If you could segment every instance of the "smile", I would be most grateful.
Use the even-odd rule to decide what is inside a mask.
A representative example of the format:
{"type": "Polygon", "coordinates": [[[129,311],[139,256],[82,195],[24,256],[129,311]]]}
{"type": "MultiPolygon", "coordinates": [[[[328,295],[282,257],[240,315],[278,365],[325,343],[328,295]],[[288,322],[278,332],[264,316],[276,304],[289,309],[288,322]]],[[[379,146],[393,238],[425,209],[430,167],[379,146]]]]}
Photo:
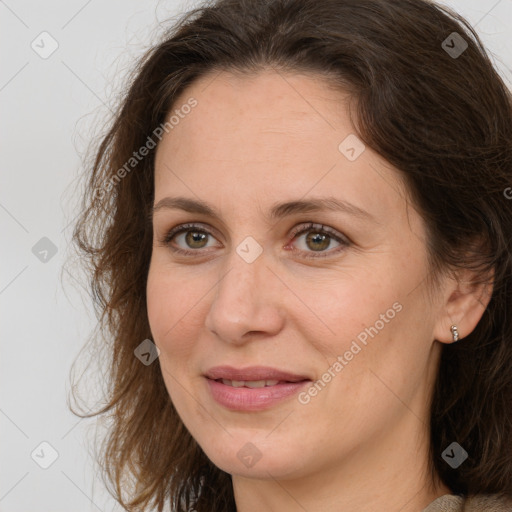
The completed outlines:
{"type": "Polygon", "coordinates": [[[231,386],[237,388],[245,387],[252,388],[261,388],[270,386],[274,386],[281,381],[275,380],[268,380],[246,381],[241,381],[224,379],[220,379],[216,381],[220,381],[225,385],[231,386]]]}
{"type": "Polygon", "coordinates": [[[277,406],[289,398],[299,393],[303,388],[311,383],[310,379],[292,382],[273,380],[242,381],[223,379],[213,380],[206,377],[207,388],[207,392],[212,400],[223,407],[232,411],[251,412],[262,411],[277,406]]]}

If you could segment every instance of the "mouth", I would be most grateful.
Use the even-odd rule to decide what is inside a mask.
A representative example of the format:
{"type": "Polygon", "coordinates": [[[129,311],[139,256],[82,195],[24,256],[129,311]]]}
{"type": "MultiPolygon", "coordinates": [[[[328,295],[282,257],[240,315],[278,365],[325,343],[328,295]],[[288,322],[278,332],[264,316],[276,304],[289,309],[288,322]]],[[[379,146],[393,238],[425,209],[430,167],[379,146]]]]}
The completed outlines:
{"type": "MultiPolygon", "coordinates": [[[[249,367],[240,369],[229,366],[216,366],[208,370],[204,375],[211,380],[223,380],[238,383],[236,382],[253,383],[270,382],[274,384],[281,382],[297,382],[305,380],[311,380],[308,376],[293,373],[283,370],[270,367],[258,366],[249,367]]],[[[253,387],[263,387],[261,384],[253,387]]],[[[235,387],[242,387],[236,385],[235,383],[235,387]]]]}
{"type": "Polygon", "coordinates": [[[204,374],[207,382],[211,398],[224,407],[234,411],[261,411],[274,406],[285,399],[295,394],[308,383],[313,381],[308,377],[269,367],[253,367],[242,369],[236,369],[231,366],[213,367],[204,374]]]}
{"type": "Polygon", "coordinates": [[[242,381],[223,379],[216,379],[215,381],[231,387],[238,388],[244,387],[253,389],[273,386],[291,381],[266,380],[248,381],[242,381]]]}

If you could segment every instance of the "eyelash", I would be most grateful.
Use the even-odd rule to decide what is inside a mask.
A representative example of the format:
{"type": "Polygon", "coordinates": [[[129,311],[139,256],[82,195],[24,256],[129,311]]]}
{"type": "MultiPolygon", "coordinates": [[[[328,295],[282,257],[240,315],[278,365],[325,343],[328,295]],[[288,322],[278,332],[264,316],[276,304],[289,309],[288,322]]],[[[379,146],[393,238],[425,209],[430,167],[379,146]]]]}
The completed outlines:
{"type": "MultiPolygon", "coordinates": [[[[307,251],[297,251],[304,253],[306,258],[320,258],[329,257],[342,251],[352,244],[345,236],[340,236],[333,230],[320,224],[310,222],[300,225],[292,231],[291,235],[293,240],[300,235],[312,231],[319,234],[326,234],[342,245],[335,249],[328,251],[320,251],[316,253],[307,251]]],[[[187,256],[197,255],[200,249],[194,250],[186,250],[172,246],[171,242],[174,237],[181,233],[194,230],[196,232],[213,236],[210,232],[206,230],[197,224],[183,224],[169,230],[160,242],[160,243],[169,248],[175,253],[187,256]]]]}

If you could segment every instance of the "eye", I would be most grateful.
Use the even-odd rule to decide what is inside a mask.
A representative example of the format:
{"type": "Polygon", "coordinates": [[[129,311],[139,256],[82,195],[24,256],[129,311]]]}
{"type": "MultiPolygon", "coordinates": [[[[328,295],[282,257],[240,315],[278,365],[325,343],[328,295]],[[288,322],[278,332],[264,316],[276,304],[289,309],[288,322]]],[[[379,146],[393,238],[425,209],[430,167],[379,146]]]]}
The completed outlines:
{"type": "Polygon", "coordinates": [[[312,258],[327,257],[333,254],[336,254],[343,250],[350,245],[350,241],[345,237],[332,229],[319,224],[309,223],[298,226],[292,233],[294,240],[299,239],[303,234],[308,233],[303,242],[303,247],[299,252],[303,252],[306,258],[312,258]],[[335,251],[325,251],[331,244],[334,240],[338,245],[335,251]]]}
{"type": "Polygon", "coordinates": [[[187,255],[197,254],[198,250],[207,247],[208,237],[212,237],[211,233],[204,229],[200,225],[194,224],[183,224],[185,225],[180,225],[170,230],[159,243],[169,247],[172,250],[177,253],[187,255]],[[182,239],[186,246],[193,249],[192,251],[176,247],[171,243],[174,239],[178,240],[182,239]]]}
{"type": "MultiPolygon", "coordinates": [[[[294,240],[299,239],[303,234],[308,233],[303,242],[303,248],[293,251],[302,253],[307,258],[313,258],[326,257],[333,254],[336,254],[348,247],[351,243],[348,239],[338,232],[320,224],[315,224],[310,222],[299,226],[294,229],[291,234],[294,240]],[[333,241],[338,244],[336,250],[326,251],[331,245],[333,241]]],[[[161,244],[167,246],[174,252],[185,255],[197,255],[200,249],[208,248],[208,239],[213,236],[208,230],[197,224],[184,224],[172,228],[160,241],[161,244]],[[188,249],[176,247],[175,243],[181,241],[188,249]]]]}

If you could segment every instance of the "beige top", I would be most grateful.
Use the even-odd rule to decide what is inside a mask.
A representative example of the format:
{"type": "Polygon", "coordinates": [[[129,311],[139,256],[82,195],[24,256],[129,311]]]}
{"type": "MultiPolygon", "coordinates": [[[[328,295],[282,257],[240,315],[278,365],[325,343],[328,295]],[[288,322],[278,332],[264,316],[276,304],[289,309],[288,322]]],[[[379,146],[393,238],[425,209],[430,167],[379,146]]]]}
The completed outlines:
{"type": "Polygon", "coordinates": [[[512,498],[502,498],[497,495],[479,495],[466,498],[454,495],[447,494],[437,498],[421,512],[512,512],[512,498]]]}

